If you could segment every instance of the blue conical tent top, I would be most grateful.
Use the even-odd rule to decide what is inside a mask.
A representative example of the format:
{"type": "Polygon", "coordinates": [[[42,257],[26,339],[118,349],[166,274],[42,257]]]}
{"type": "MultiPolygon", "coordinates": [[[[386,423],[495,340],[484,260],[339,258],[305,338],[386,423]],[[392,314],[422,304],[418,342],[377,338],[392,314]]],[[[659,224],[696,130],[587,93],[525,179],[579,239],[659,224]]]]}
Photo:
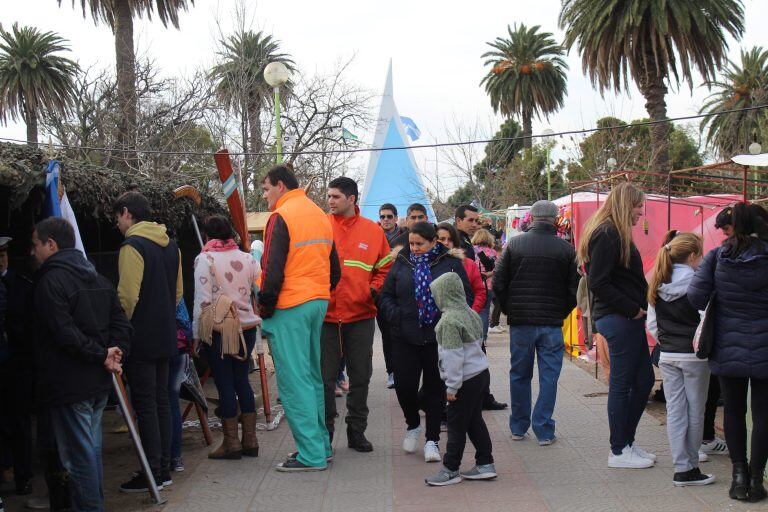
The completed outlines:
{"type": "MultiPolygon", "coordinates": [[[[379,207],[386,202],[396,205],[399,216],[405,217],[408,206],[418,202],[426,207],[429,220],[435,222],[435,217],[429,197],[424,186],[417,166],[410,148],[381,151],[371,151],[370,158],[361,200],[361,214],[377,222],[379,207]]],[[[390,62],[373,144],[372,148],[384,148],[407,147],[409,143],[393,97],[392,66],[390,62]]]]}

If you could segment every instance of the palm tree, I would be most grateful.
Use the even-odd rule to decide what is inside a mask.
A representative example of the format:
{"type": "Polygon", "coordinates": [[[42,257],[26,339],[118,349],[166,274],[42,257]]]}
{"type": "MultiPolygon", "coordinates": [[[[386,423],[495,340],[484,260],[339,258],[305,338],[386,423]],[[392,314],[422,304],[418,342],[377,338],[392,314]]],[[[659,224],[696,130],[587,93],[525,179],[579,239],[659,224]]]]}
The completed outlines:
{"type": "Polygon", "coordinates": [[[551,33],[539,32],[540,26],[528,28],[523,24],[508,27],[508,38],[498,37],[495,41],[486,43],[494,49],[482,55],[486,66],[491,65],[491,69],[481,82],[490,98],[494,111],[508,117],[519,115],[522,119],[525,148],[530,151],[532,145],[532,119],[535,114],[538,118],[545,117],[562,108],[567,89],[566,80],[566,71],[568,67],[562,56],[566,53],[564,48],[554,40],[551,33]]]}
{"type": "MultiPolygon", "coordinates": [[[[761,47],[754,47],[748,51],[741,50],[741,61],[740,65],[728,60],[727,66],[720,79],[706,84],[716,90],[710,96],[700,112],[712,114],[723,111],[768,105],[768,52],[761,47]]],[[[718,152],[722,157],[729,158],[738,153],[745,153],[751,143],[756,141],[764,143],[768,140],[768,115],[764,109],[709,116],[703,119],[700,126],[702,132],[708,127],[706,135],[706,144],[718,152]]]]}
{"type": "Polygon", "coordinates": [[[10,33],[0,26],[0,121],[24,119],[27,129],[27,141],[30,146],[36,146],[38,139],[38,120],[43,110],[64,115],[71,107],[75,96],[74,82],[80,68],[77,63],[58,54],[69,50],[66,40],[53,32],[42,33],[35,27],[20,27],[15,22],[10,33]]]}
{"type": "MultiPolygon", "coordinates": [[[[118,130],[118,142],[121,148],[128,151],[125,155],[127,160],[135,158],[131,151],[135,148],[137,117],[136,71],[135,49],[133,39],[133,18],[146,15],[150,20],[155,11],[166,28],[170,22],[175,28],[179,27],[179,10],[187,10],[189,4],[194,6],[194,0],[80,0],[83,16],[87,17],[88,11],[96,24],[100,21],[105,22],[109,25],[115,36],[116,69],[117,83],[117,98],[120,111],[120,120],[118,130]]],[[[72,0],[73,8],[77,0],[72,0]]],[[[63,0],[58,0],[60,6],[63,0]]]]}
{"type": "Polygon", "coordinates": [[[616,91],[627,90],[629,77],[633,79],[646,101],[646,109],[652,121],[662,121],[652,127],[652,143],[656,149],[650,164],[663,171],[669,171],[669,123],[663,121],[667,119],[665,98],[668,83],[676,87],[683,81],[693,87],[693,66],[706,79],[713,79],[725,57],[727,48],[726,36],[740,37],[744,29],[744,10],[741,0],[564,0],[558,24],[565,30],[565,46],[570,50],[575,44],[582,57],[583,70],[601,93],[611,88],[616,91]]]}
{"type": "MultiPolygon", "coordinates": [[[[248,153],[260,153],[264,146],[261,130],[261,113],[265,106],[273,104],[273,88],[266,83],[263,73],[265,66],[272,61],[282,61],[290,71],[294,71],[294,63],[288,54],[279,52],[280,42],[269,35],[248,30],[243,30],[231,35],[220,42],[222,48],[218,51],[219,63],[212,68],[209,75],[215,84],[216,95],[227,110],[235,113],[240,117],[243,152],[246,153],[245,164],[246,170],[250,170],[250,160],[248,153]]],[[[252,173],[257,173],[257,166],[253,165],[252,173]]]]}

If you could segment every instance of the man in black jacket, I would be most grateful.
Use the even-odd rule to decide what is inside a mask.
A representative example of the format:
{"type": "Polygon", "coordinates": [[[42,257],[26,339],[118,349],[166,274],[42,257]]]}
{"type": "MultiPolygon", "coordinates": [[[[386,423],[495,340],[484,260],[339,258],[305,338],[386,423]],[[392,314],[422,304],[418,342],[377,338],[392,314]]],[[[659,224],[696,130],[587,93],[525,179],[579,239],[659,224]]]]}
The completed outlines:
{"type": "Polygon", "coordinates": [[[459,233],[461,240],[463,249],[467,258],[475,260],[475,252],[471,240],[474,235],[480,228],[480,216],[477,208],[471,205],[460,205],[455,212],[455,226],[459,233]]]}
{"type": "Polygon", "coordinates": [[[423,222],[428,220],[427,211],[425,206],[419,203],[412,203],[407,209],[406,224],[399,235],[389,241],[390,247],[394,248],[399,247],[407,247],[409,243],[409,231],[412,226],[419,222],[423,222]]]}
{"type": "Polygon", "coordinates": [[[550,201],[537,201],[530,210],[534,226],[526,233],[511,239],[496,268],[493,284],[494,291],[510,326],[511,369],[510,374],[511,409],[509,424],[513,439],[522,440],[531,424],[540,445],[549,445],[555,441],[555,423],[552,417],[555,405],[558,379],[562,365],[564,342],[562,331],[563,322],[575,306],[579,277],[576,264],[574,247],[556,236],[555,220],[558,214],[558,207],[550,201]],[[533,372],[534,355],[538,358],[539,378],[539,395],[531,416],[531,383],[533,372]]]}
{"type": "Polygon", "coordinates": [[[101,419],[111,385],[110,372],[120,373],[122,356],[129,346],[131,328],[111,283],[98,273],[75,246],[74,230],[67,220],[60,218],[49,218],[37,224],[32,239],[32,253],[41,266],[37,274],[34,296],[37,330],[35,354],[37,359],[39,401],[50,410],[50,417],[63,465],[71,475],[72,510],[104,510],[102,483],[101,440],[101,419]]]}

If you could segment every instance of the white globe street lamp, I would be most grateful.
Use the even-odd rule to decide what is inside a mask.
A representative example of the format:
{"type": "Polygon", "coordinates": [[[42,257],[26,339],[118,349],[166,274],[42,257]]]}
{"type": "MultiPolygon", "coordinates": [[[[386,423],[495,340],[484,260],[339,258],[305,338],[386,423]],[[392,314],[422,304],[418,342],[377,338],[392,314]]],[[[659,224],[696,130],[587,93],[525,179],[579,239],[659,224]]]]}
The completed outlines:
{"type": "Polygon", "coordinates": [[[761,144],[757,142],[754,142],[749,145],[748,150],[750,154],[755,155],[759,154],[763,151],[762,150],[761,144]]]}
{"type": "Polygon", "coordinates": [[[266,65],[263,73],[265,81],[273,88],[274,92],[276,137],[276,163],[282,163],[282,143],[280,113],[280,87],[286,84],[290,77],[290,71],[281,61],[270,62],[266,65]]]}
{"type": "Polygon", "coordinates": [[[608,168],[612,170],[616,168],[618,162],[617,161],[614,157],[611,157],[607,159],[606,163],[608,167],[608,168]]]}

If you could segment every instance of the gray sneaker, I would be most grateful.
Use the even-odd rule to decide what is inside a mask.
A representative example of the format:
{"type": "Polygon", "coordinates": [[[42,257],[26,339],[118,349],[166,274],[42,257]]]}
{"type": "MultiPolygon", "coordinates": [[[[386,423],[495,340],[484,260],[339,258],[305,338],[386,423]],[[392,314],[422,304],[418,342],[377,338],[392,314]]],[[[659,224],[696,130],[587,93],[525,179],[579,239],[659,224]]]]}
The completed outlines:
{"type": "Polygon", "coordinates": [[[459,471],[452,471],[443,466],[442,466],[440,470],[434,475],[425,479],[425,484],[432,486],[443,486],[460,483],[462,479],[462,477],[459,471]]]}
{"type": "Polygon", "coordinates": [[[464,471],[460,473],[463,478],[470,480],[488,480],[493,479],[497,477],[494,464],[488,464],[486,465],[477,465],[468,471],[464,471]]]}

